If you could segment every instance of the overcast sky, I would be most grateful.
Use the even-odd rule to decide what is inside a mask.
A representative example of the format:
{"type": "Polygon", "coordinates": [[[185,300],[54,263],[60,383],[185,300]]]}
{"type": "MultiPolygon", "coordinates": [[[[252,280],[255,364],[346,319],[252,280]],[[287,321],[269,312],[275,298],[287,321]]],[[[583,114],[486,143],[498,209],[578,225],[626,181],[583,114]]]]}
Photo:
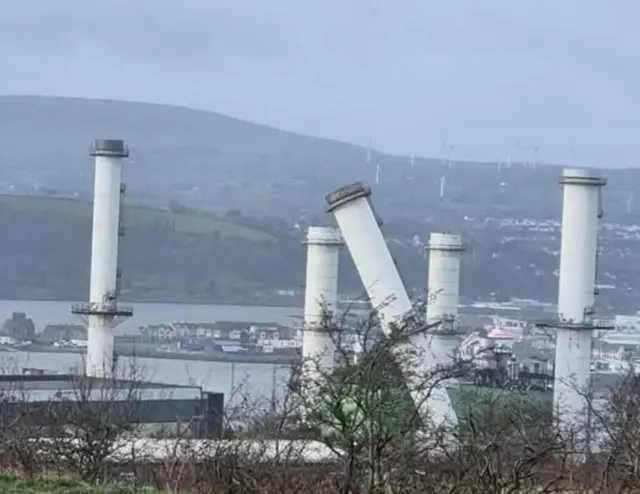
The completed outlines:
{"type": "Polygon", "coordinates": [[[42,94],[134,100],[176,104],[206,109],[294,131],[364,144],[372,141],[375,148],[397,154],[444,155],[443,141],[453,144],[453,158],[531,159],[537,146],[540,160],[591,166],[635,166],[640,128],[640,0],[183,0],[111,0],[100,2],[81,0],[2,0],[0,16],[0,94],[42,94]]]}

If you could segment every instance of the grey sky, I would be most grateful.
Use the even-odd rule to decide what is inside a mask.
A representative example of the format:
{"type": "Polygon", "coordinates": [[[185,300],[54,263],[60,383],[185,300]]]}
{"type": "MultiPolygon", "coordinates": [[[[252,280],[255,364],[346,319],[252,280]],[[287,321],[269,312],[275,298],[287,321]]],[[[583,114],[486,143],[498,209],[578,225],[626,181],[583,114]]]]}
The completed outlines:
{"type": "Polygon", "coordinates": [[[406,154],[443,155],[443,141],[454,143],[454,158],[505,159],[509,154],[520,159],[532,157],[531,147],[538,146],[540,160],[594,166],[635,166],[635,138],[640,130],[640,3],[636,0],[267,0],[110,0],[102,3],[83,0],[3,0],[0,18],[0,94],[46,94],[150,101],[203,108],[294,131],[366,144],[370,139],[379,150],[406,154]]]}

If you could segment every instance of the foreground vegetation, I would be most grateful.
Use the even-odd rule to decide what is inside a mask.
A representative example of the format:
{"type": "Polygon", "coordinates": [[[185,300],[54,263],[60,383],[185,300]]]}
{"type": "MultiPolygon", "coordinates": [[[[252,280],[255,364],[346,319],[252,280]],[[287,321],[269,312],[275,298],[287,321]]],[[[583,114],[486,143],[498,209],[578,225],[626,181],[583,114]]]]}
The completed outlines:
{"type": "Polygon", "coordinates": [[[2,475],[0,478],[0,492],[4,494],[131,494],[135,493],[146,494],[160,494],[160,491],[150,488],[115,487],[93,486],[87,484],[73,479],[46,478],[26,479],[24,477],[16,476],[2,475]]]}
{"type": "MultiPolygon", "coordinates": [[[[344,345],[338,346],[342,366],[334,372],[326,368],[320,359],[310,359],[294,370],[282,396],[264,403],[244,397],[241,386],[228,397],[220,431],[202,430],[202,417],[176,417],[176,425],[151,431],[139,422],[144,405],[141,383],[144,377],[135,363],[114,370],[114,375],[127,378],[127,384],[76,377],[71,389],[47,401],[33,402],[24,388],[4,389],[0,412],[0,469],[4,470],[3,485],[17,492],[126,492],[116,488],[152,488],[160,491],[209,494],[316,493],[364,494],[415,493],[451,494],[588,493],[614,494],[635,493],[640,482],[640,378],[630,374],[609,396],[605,407],[598,407],[588,393],[583,396],[592,420],[588,436],[580,424],[553,424],[549,408],[530,401],[503,401],[499,394],[484,396],[457,415],[459,424],[433,423],[428,409],[414,404],[409,396],[428,398],[439,385],[464,376],[474,362],[461,360],[428,372],[420,371],[421,353],[406,345],[407,339],[435,329],[424,324],[421,309],[392,327],[388,337],[378,338],[374,316],[357,328],[364,349],[355,360],[344,345]],[[87,486],[112,490],[90,490],[87,486]]],[[[338,345],[345,326],[333,323],[325,328],[338,345]]]]}

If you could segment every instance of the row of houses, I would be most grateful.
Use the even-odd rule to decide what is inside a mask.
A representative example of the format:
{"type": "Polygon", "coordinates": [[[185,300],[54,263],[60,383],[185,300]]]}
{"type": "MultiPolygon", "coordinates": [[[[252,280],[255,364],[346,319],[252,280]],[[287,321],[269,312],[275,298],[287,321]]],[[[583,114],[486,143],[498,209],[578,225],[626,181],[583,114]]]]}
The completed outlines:
{"type": "Polygon", "coordinates": [[[213,322],[177,322],[157,324],[152,324],[140,327],[140,334],[144,340],[154,342],[165,342],[185,340],[220,340],[244,343],[257,343],[276,340],[294,340],[298,337],[296,329],[273,323],[238,322],[234,321],[217,321],[213,322]]]}

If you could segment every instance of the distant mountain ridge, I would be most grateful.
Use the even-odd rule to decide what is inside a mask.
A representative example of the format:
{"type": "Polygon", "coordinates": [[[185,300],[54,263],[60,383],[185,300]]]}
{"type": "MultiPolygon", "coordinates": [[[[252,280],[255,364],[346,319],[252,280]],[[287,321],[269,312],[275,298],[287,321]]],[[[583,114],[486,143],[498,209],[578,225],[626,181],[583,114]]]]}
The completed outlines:
{"type": "MultiPolygon", "coordinates": [[[[152,200],[167,197],[167,193],[198,196],[195,187],[206,188],[227,199],[210,205],[215,209],[224,208],[225,201],[235,197],[228,189],[246,189],[249,180],[258,182],[260,191],[264,192],[265,180],[272,182],[268,187],[276,190],[292,182],[309,180],[289,175],[305,169],[320,177],[331,168],[338,170],[347,164],[362,161],[365,154],[364,148],[344,143],[294,134],[266,126],[254,124],[206,111],[163,105],[114,101],[34,96],[0,96],[0,159],[5,170],[3,181],[25,188],[37,183],[56,189],[65,188],[85,192],[91,187],[86,150],[91,140],[101,136],[125,139],[132,151],[132,165],[127,167],[126,175],[131,191],[152,200]]],[[[229,209],[244,206],[236,201],[229,204],[229,209]]]]}
{"type": "MultiPolygon", "coordinates": [[[[250,215],[280,217],[290,219],[322,217],[324,209],[324,195],[335,187],[358,180],[374,187],[376,206],[383,217],[442,218],[484,217],[501,215],[557,217],[560,203],[559,168],[550,166],[524,167],[515,163],[509,168],[502,166],[499,173],[496,164],[455,161],[450,169],[442,160],[416,157],[414,167],[408,157],[392,156],[373,151],[368,161],[366,148],[342,142],[306,136],[244,121],[207,111],[164,105],[116,101],[36,96],[0,96],[0,193],[42,193],[74,197],[90,197],[92,186],[91,160],[87,155],[88,145],[96,137],[123,138],[131,148],[131,161],[124,170],[128,193],[136,201],[165,206],[173,202],[197,209],[217,211],[240,210],[250,215]],[[439,197],[442,176],[445,182],[444,197],[439,197]],[[379,184],[375,183],[378,164],[381,170],[379,184]]],[[[607,170],[611,185],[627,187],[640,182],[640,170],[607,170]]],[[[625,211],[628,192],[614,194],[614,209],[625,211]]],[[[610,185],[604,194],[612,194],[610,185]]]]}

